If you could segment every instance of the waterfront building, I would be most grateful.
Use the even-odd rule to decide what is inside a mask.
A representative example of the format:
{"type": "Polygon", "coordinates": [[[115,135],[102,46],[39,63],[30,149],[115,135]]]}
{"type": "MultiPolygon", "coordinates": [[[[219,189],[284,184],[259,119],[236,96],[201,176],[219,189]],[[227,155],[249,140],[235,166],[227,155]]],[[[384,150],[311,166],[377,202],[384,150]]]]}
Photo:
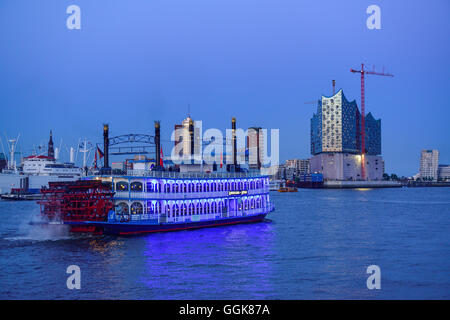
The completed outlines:
{"type": "MultiPolygon", "coordinates": [[[[341,153],[333,153],[330,152],[326,153],[322,153],[314,156],[310,159],[311,173],[322,173],[325,180],[350,180],[352,181],[361,180],[361,166],[362,156],[357,154],[341,153]]],[[[367,180],[382,180],[384,171],[384,163],[381,156],[371,155],[365,155],[366,167],[366,176],[367,180]]]]}
{"type": "Polygon", "coordinates": [[[197,126],[195,121],[188,114],[188,117],[182,121],[181,125],[179,124],[175,125],[175,154],[179,156],[183,160],[188,161],[193,159],[194,155],[199,155],[201,151],[200,134],[200,130],[199,126],[197,126]]]}
{"type": "Polygon", "coordinates": [[[446,165],[442,164],[438,166],[438,180],[445,181],[450,181],[450,165],[446,165]]]}
{"type": "Polygon", "coordinates": [[[0,153],[0,172],[7,167],[7,159],[4,153],[0,153]]]}
{"type": "Polygon", "coordinates": [[[289,159],[291,160],[286,160],[285,164],[286,168],[294,168],[297,175],[303,174],[302,175],[311,173],[310,172],[310,160],[308,159],[289,159]]]}
{"type": "Polygon", "coordinates": [[[325,180],[361,180],[361,162],[366,161],[366,180],[381,180],[384,172],[384,163],[381,155],[381,119],[376,120],[370,112],[365,117],[365,154],[363,159],[361,155],[361,114],[355,101],[347,101],[342,89],[330,97],[322,96],[318,103],[317,111],[311,119],[311,152],[313,156],[310,160],[310,171],[323,174],[325,180]]]}
{"type": "Polygon", "coordinates": [[[249,168],[254,169],[261,169],[261,164],[265,161],[263,160],[264,154],[264,138],[263,131],[261,127],[252,127],[248,129],[247,140],[248,158],[248,162],[249,168]]]}
{"type": "Polygon", "coordinates": [[[278,164],[279,165],[275,165],[268,167],[262,167],[261,170],[261,174],[269,176],[270,180],[280,180],[285,179],[286,173],[286,167],[287,166],[278,164]]]}
{"type": "Polygon", "coordinates": [[[438,178],[438,171],[439,155],[439,151],[437,150],[422,150],[421,154],[420,163],[420,171],[419,169],[420,177],[421,179],[432,180],[437,180],[438,178]]]}

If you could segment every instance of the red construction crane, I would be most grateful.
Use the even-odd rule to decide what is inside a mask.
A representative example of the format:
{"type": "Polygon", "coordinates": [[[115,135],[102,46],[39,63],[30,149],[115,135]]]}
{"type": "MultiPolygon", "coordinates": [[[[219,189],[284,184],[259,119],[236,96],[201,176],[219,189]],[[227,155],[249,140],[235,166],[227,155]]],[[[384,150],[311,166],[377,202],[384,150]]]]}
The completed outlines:
{"type": "Polygon", "coordinates": [[[364,157],[365,151],[365,81],[365,74],[369,74],[382,76],[386,76],[393,77],[393,75],[388,73],[382,72],[368,71],[364,69],[364,64],[361,64],[361,70],[349,69],[353,73],[361,73],[361,176],[364,181],[366,179],[365,164],[365,155],[364,157]]]}

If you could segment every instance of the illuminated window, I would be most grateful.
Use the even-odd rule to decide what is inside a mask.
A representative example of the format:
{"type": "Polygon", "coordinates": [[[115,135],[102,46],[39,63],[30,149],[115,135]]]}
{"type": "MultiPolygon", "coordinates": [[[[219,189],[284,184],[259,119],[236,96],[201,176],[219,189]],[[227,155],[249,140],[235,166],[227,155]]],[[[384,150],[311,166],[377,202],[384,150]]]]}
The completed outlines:
{"type": "Polygon", "coordinates": [[[142,204],[138,202],[134,202],[133,204],[132,202],[131,209],[131,214],[142,214],[143,212],[143,208],[142,204]]]}
{"type": "Polygon", "coordinates": [[[130,184],[130,190],[136,192],[142,192],[143,190],[143,186],[141,182],[134,182],[130,184]]]}
{"type": "Polygon", "coordinates": [[[127,182],[123,181],[121,181],[116,183],[116,190],[119,191],[128,191],[128,186],[129,186],[127,182]]]}

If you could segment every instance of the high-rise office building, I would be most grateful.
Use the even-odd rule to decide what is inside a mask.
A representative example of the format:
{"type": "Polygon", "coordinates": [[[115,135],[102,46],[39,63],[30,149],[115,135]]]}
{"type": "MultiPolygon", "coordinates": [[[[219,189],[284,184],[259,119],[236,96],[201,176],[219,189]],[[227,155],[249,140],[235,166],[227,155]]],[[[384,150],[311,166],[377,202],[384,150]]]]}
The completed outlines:
{"type": "Polygon", "coordinates": [[[422,150],[421,154],[420,163],[420,178],[424,179],[437,180],[438,176],[439,160],[439,151],[437,150],[422,150]]]}
{"type": "Polygon", "coordinates": [[[179,124],[175,125],[175,154],[184,160],[192,160],[194,155],[200,154],[200,147],[201,147],[199,139],[200,139],[199,128],[191,117],[189,116],[181,122],[183,123],[180,126],[179,124]]]}
{"type": "Polygon", "coordinates": [[[248,159],[249,168],[260,169],[263,162],[264,152],[264,137],[262,128],[258,127],[252,127],[248,129],[247,139],[248,159]]]}

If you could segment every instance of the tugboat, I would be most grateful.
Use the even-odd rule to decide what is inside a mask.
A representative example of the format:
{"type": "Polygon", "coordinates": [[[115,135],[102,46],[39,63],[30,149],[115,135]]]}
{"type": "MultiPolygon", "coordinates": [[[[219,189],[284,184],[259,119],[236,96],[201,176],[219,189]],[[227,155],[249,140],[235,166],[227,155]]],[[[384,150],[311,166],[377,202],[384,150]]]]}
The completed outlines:
{"type": "Polygon", "coordinates": [[[50,182],[48,187],[41,190],[43,197],[39,202],[42,216],[50,223],[68,224],[73,232],[91,232],[105,234],[125,235],[163,231],[171,231],[263,221],[267,214],[274,210],[269,193],[269,180],[267,176],[252,176],[245,173],[204,173],[151,172],[146,176],[101,176],[90,179],[71,182],[50,182]]]}
{"type": "Polygon", "coordinates": [[[295,187],[280,187],[278,190],[278,192],[283,192],[281,193],[288,192],[298,192],[297,188],[295,187]]]}

